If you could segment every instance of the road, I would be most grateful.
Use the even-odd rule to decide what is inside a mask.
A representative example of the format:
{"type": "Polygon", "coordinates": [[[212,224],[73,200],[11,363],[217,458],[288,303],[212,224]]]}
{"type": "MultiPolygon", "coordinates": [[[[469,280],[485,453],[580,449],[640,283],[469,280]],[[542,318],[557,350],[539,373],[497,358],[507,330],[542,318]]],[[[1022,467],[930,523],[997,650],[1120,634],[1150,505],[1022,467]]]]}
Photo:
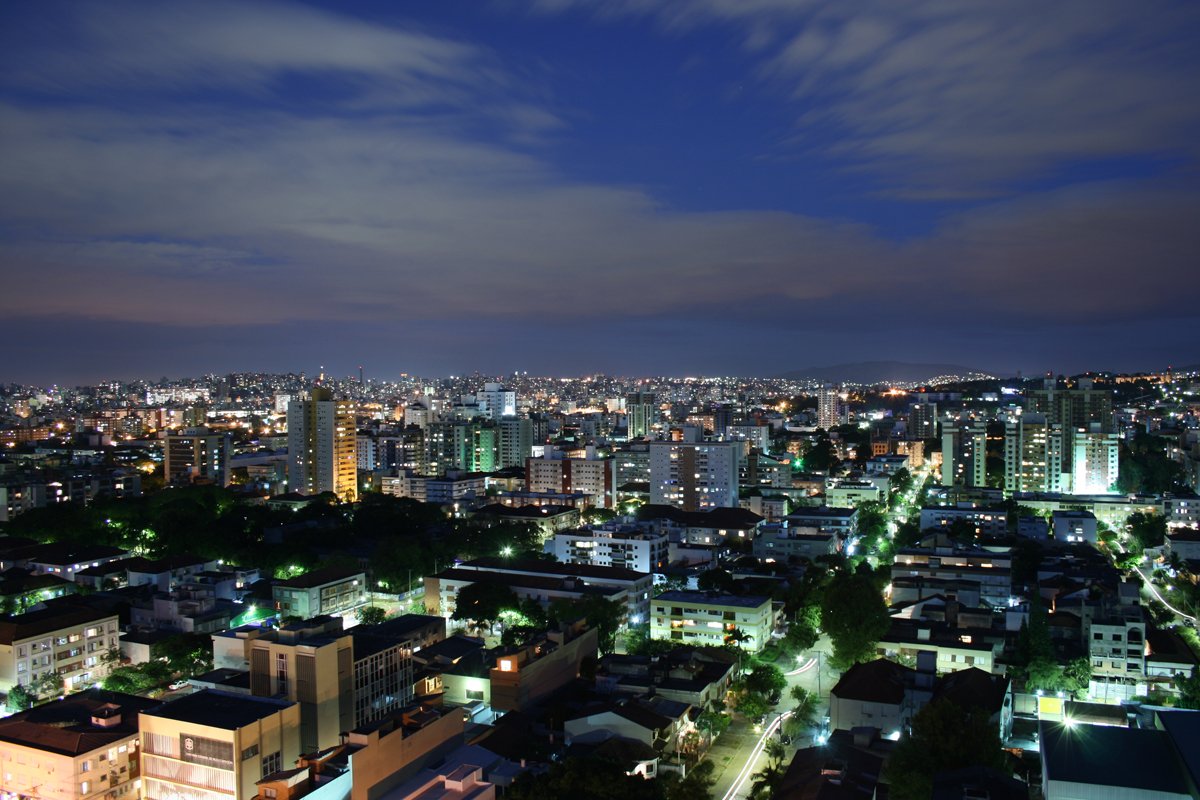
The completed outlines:
{"type": "MultiPolygon", "coordinates": [[[[741,719],[736,719],[710,750],[708,756],[716,768],[712,797],[721,800],[734,800],[748,797],[754,775],[766,766],[765,743],[770,736],[777,735],[778,727],[790,712],[790,691],[793,686],[800,686],[820,696],[822,715],[827,711],[829,690],[837,680],[838,673],[828,666],[829,640],[823,637],[815,648],[798,659],[795,667],[785,673],[788,684],[780,704],[767,715],[763,725],[754,726],[741,719]]],[[[794,750],[789,749],[789,757],[794,750]]]]}

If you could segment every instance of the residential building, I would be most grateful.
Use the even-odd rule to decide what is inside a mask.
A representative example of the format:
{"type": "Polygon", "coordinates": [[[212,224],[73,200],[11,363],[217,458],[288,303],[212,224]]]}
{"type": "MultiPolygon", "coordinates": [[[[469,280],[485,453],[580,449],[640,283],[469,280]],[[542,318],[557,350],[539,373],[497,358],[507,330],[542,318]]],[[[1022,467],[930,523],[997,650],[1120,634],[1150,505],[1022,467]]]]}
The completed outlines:
{"type": "Polygon", "coordinates": [[[348,611],[365,604],[367,600],[366,576],[363,572],[352,568],[324,567],[275,584],[272,591],[276,607],[283,617],[296,617],[307,619],[325,614],[335,614],[348,611]]]}
{"type": "Polygon", "coordinates": [[[698,709],[707,710],[723,703],[737,670],[737,658],[724,650],[698,647],[692,648],[678,647],[657,657],[612,654],[602,657],[596,671],[596,688],[603,694],[615,693],[656,696],[690,705],[698,709]]]}
{"type": "Polygon", "coordinates": [[[1050,422],[1044,414],[1024,413],[1017,420],[1006,423],[1005,446],[1005,479],[1004,486],[1006,494],[1025,492],[1061,492],[1064,487],[1063,455],[1064,449],[1064,432],[1061,424],[1050,422]]]}
{"type": "Polygon", "coordinates": [[[942,421],[942,450],[941,483],[945,486],[958,486],[979,487],[986,486],[986,447],[987,429],[985,421],[962,415],[956,417],[948,416],[942,421]]]}
{"type": "Polygon", "coordinates": [[[650,449],[650,503],[671,505],[686,511],[699,511],[722,507],[736,507],[738,499],[738,469],[741,445],[734,442],[651,442],[650,449]]]}
{"type": "Polygon", "coordinates": [[[823,386],[818,390],[817,399],[818,403],[817,410],[817,426],[828,431],[843,423],[843,404],[839,389],[831,386],[823,386]]]}
{"type": "Polygon", "coordinates": [[[527,709],[546,696],[580,677],[581,667],[585,661],[595,660],[597,653],[597,631],[582,622],[547,631],[521,646],[502,649],[496,656],[494,667],[489,671],[490,706],[497,711],[517,711],[527,709]]]}
{"type": "Polygon", "coordinates": [[[840,551],[843,542],[837,534],[820,532],[813,528],[772,526],[762,528],[753,543],[752,552],[757,557],[781,562],[791,559],[803,559],[811,561],[821,556],[832,555],[840,551]]]}
{"type": "Polygon", "coordinates": [[[822,506],[818,507],[803,507],[795,509],[784,519],[789,528],[814,529],[819,533],[835,534],[844,539],[854,536],[857,532],[858,510],[851,507],[837,507],[822,506]]]}
{"type": "Polygon", "coordinates": [[[334,400],[330,391],[322,387],[314,387],[308,400],[290,400],[288,408],[288,472],[289,490],[307,495],[331,492],[345,502],[353,502],[357,496],[357,442],[354,407],[348,400],[334,400]]]}
{"type": "Polygon", "coordinates": [[[948,527],[961,519],[973,527],[976,535],[992,535],[1003,536],[1007,531],[1007,511],[1003,508],[983,508],[964,503],[956,506],[934,506],[922,508],[920,514],[920,527],[922,531],[948,527]]]}
{"type": "Polygon", "coordinates": [[[1144,681],[1146,675],[1147,626],[1144,609],[1140,606],[1119,606],[1090,619],[1087,628],[1087,639],[1093,677],[1131,683],[1144,681]]]}
{"type": "Polygon", "coordinates": [[[142,756],[142,796],[147,800],[251,800],[259,795],[256,784],[262,779],[292,767],[301,754],[300,705],[284,700],[203,690],[140,713],[139,723],[140,745],[142,756]]]}
{"type": "Polygon", "coordinates": [[[232,439],[229,433],[216,433],[204,426],[168,432],[164,444],[164,474],[166,482],[173,485],[205,482],[227,487],[231,482],[230,463],[232,452],[232,439]]]}
{"type": "Polygon", "coordinates": [[[832,479],[827,483],[825,491],[825,502],[827,506],[838,508],[855,508],[865,502],[874,502],[883,500],[884,492],[877,483],[868,480],[848,479],[832,479]]]}
{"type": "Polygon", "coordinates": [[[373,626],[357,625],[349,632],[353,640],[354,714],[354,728],[385,718],[409,705],[414,697],[414,673],[412,657],[414,651],[444,640],[446,627],[444,618],[410,614],[392,618],[373,626]]]}
{"type": "Polygon", "coordinates": [[[655,393],[639,392],[630,393],[626,396],[625,407],[627,422],[628,439],[646,438],[658,423],[658,408],[655,393]]]}
{"type": "Polygon", "coordinates": [[[517,412],[515,391],[505,388],[501,383],[489,382],[476,394],[476,400],[480,413],[490,419],[497,421],[504,417],[514,417],[517,412]]]}
{"type": "MultiPolygon", "coordinates": [[[[1096,388],[1092,379],[1080,379],[1075,388],[1058,388],[1056,379],[1046,378],[1041,389],[1034,389],[1027,392],[1027,411],[1043,415],[1049,424],[1059,426],[1063,433],[1062,458],[1064,470],[1069,474],[1073,472],[1073,459],[1076,452],[1077,435],[1079,431],[1106,433],[1112,432],[1114,428],[1112,405],[1112,394],[1111,390],[1096,388]]],[[[1108,491],[1107,485],[1100,491],[1108,491]]]]}
{"type": "Polygon", "coordinates": [[[0,619],[0,691],[8,693],[14,685],[29,686],[45,676],[57,672],[62,676],[62,692],[75,691],[98,682],[108,675],[112,665],[105,657],[111,651],[119,648],[118,617],[116,613],[88,607],[65,598],[46,608],[0,619]]]}
{"type": "Polygon", "coordinates": [[[0,796],[7,798],[54,798],[58,800],[137,800],[140,796],[139,713],[157,707],[160,701],[92,688],[56,701],[0,719],[0,796]]]}
{"type": "Polygon", "coordinates": [[[527,492],[571,494],[580,493],[588,496],[590,505],[605,508],[616,507],[616,461],[612,459],[598,459],[593,457],[584,459],[564,458],[529,458],[525,460],[525,484],[527,492]]]}
{"type": "Polygon", "coordinates": [[[644,573],[661,572],[668,562],[669,540],[666,533],[647,531],[636,528],[615,526],[589,530],[581,529],[559,532],[554,535],[553,550],[555,557],[561,562],[609,567],[616,566],[644,573]]]}
{"type": "Polygon", "coordinates": [[[910,405],[907,426],[907,436],[909,440],[924,440],[937,438],[938,432],[938,407],[936,403],[919,402],[910,405]]]}
{"type": "Polygon", "coordinates": [[[103,545],[63,542],[59,543],[36,544],[7,551],[0,559],[0,572],[16,567],[32,570],[36,574],[46,574],[73,581],[77,572],[128,558],[130,553],[120,548],[103,545]]]}
{"type": "Polygon", "coordinates": [[[1119,475],[1119,434],[1102,430],[1100,423],[1092,423],[1088,428],[1075,429],[1073,433],[1073,444],[1071,491],[1077,494],[1101,494],[1114,492],[1119,475]]]}
{"type": "Polygon", "coordinates": [[[498,440],[497,445],[496,466],[499,470],[511,467],[523,467],[532,452],[533,440],[533,424],[529,418],[506,416],[497,421],[498,440]]]}
{"type": "Polygon", "coordinates": [[[724,645],[731,634],[738,630],[746,637],[741,646],[756,653],[767,644],[776,625],[775,612],[769,596],[742,596],[695,591],[677,590],[659,594],[652,602],[650,637],[698,645],[724,645]]]}
{"type": "Polygon", "coordinates": [[[1093,512],[1082,510],[1057,510],[1052,513],[1052,525],[1053,535],[1056,540],[1070,542],[1085,542],[1093,545],[1097,544],[1097,520],[1093,512]]]}

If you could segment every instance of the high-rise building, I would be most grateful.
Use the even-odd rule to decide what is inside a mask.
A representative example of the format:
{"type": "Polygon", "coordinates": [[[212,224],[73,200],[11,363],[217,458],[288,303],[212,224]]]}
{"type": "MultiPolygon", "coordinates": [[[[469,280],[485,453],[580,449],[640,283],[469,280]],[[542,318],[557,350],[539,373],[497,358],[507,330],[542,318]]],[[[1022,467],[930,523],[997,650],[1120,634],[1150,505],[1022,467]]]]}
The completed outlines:
{"type": "Polygon", "coordinates": [[[650,503],[671,505],[686,511],[699,511],[722,507],[736,507],[738,503],[739,458],[744,446],[739,442],[653,442],[650,447],[650,503]]]}
{"type": "Polygon", "coordinates": [[[628,439],[644,438],[648,436],[658,421],[658,408],[656,404],[656,397],[654,393],[638,391],[627,395],[625,408],[627,419],[628,439]]]}
{"type": "Polygon", "coordinates": [[[1119,434],[1102,431],[1100,423],[1093,423],[1086,428],[1075,429],[1073,433],[1072,483],[1071,491],[1077,494],[1099,494],[1111,492],[1117,481],[1119,474],[1118,452],[1119,448],[1119,434]]]}
{"type": "Polygon", "coordinates": [[[829,430],[841,424],[842,416],[841,408],[842,403],[839,391],[836,387],[824,386],[819,389],[818,394],[817,424],[819,428],[829,430]]]}
{"type": "Polygon", "coordinates": [[[526,473],[526,487],[528,492],[569,494],[580,493],[589,495],[591,505],[610,509],[616,505],[616,461],[611,459],[583,458],[530,458],[525,461],[526,473]]]}
{"type": "Polygon", "coordinates": [[[1006,423],[1005,446],[1005,494],[1021,492],[1063,492],[1064,475],[1063,470],[1063,429],[1060,424],[1049,422],[1044,414],[1024,413],[1017,420],[1006,423]]]}
{"type": "Polygon", "coordinates": [[[937,438],[938,407],[936,403],[919,402],[913,404],[910,408],[907,429],[907,438],[911,440],[919,440],[937,438]]]}
{"type": "Polygon", "coordinates": [[[480,414],[494,420],[498,420],[504,416],[516,416],[516,396],[515,391],[505,388],[502,384],[489,382],[484,385],[483,389],[477,392],[476,399],[480,414]]]}
{"type": "Polygon", "coordinates": [[[357,495],[357,464],[355,415],[353,404],[346,400],[333,400],[329,389],[317,387],[312,390],[310,400],[291,400],[288,407],[288,477],[290,490],[303,494],[335,493],[344,502],[353,502],[357,495]]]}
{"type": "Polygon", "coordinates": [[[533,426],[530,419],[510,416],[499,419],[497,424],[499,435],[497,454],[497,467],[501,469],[514,466],[524,466],[526,460],[532,452],[533,440],[533,426]]]}
{"type": "Polygon", "coordinates": [[[1090,430],[1093,423],[1098,425],[1101,433],[1113,432],[1112,393],[1108,390],[1095,388],[1092,379],[1079,379],[1075,389],[1058,388],[1056,380],[1047,377],[1041,389],[1035,389],[1028,392],[1027,411],[1044,415],[1049,423],[1061,425],[1064,433],[1063,452],[1064,469],[1073,473],[1073,461],[1076,430],[1090,430]]]}
{"type": "Polygon", "coordinates": [[[965,415],[948,416],[942,421],[942,485],[949,486],[986,487],[986,438],[987,430],[985,422],[965,415]]]}
{"type": "Polygon", "coordinates": [[[166,482],[173,485],[187,484],[198,480],[213,483],[220,486],[228,486],[230,482],[230,460],[232,448],[231,436],[227,433],[214,433],[205,426],[167,433],[164,449],[164,474],[166,482]]]}

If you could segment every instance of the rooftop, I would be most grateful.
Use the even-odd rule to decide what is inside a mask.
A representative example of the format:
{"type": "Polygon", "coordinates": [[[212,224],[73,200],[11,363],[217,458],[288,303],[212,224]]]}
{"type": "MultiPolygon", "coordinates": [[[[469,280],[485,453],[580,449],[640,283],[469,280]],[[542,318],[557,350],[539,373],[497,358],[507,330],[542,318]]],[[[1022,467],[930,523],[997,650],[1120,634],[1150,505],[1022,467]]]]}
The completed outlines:
{"type": "Polygon", "coordinates": [[[677,602],[686,602],[711,605],[717,605],[750,608],[757,608],[771,602],[770,597],[759,595],[748,595],[744,596],[711,592],[680,590],[673,590],[661,594],[655,597],[654,601],[677,602]]]}
{"type": "Polygon", "coordinates": [[[0,740],[62,755],[77,756],[136,735],[138,730],[138,713],[158,706],[160,701],[98,689],[89,689],[61,700],[50,702],[0,720],[0,740]],[[108,727],[100,727],[92,724],[92,716],[98,713],[111,719],[114,709],[121,714],[120,722],[108,727]]]}
{"type": "Polygon", "coordinates": [[[1165,731],[1080,724],[1071,727],[1043,722],[1039,726],[1040,746],[1044,774],[1048,780],[1187,795],[1189,791],[1182,767],[1174,754],[1169,735],[1165,731]]]}
{"type": "Polygon", "coordinates": [[[297,577],[277,583],[276,587],[283,587],[301,589],[309,589],[358,577],[365,580],[365,575],[362,570],[354,568],[336,567],[325,567],[309,572],[297,577]]]}
{"type": "Polygon", "coordinates": [[[180,698],[151,711],[146,711],[147,715],[228,730],[236,730],[268,717],[293,705],[293,702],[208,690],[203,690],[180,698]]]}

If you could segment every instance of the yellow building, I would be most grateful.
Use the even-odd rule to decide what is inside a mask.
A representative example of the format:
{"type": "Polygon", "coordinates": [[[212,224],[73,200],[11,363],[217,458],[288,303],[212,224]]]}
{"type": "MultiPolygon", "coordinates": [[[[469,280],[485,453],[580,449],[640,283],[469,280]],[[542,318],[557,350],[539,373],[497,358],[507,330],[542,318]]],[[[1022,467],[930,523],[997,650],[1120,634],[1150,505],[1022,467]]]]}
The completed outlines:
{"type": "Polygon", "coordinates": [[[302,494],[335,493],[343,502],[353,502],[357,496],[357,432],[354,404],[346,400],[333,400],[329,389],[319,387],[312,389],[310,400],[292,400],[288,407],[288,481],[290,490],[302,494]]]}
{"type": "Polygon", "coordinates": [[[138,800],[141,788],[138,754],[139,744],[139,712],[156,707],[159,701],[97,689],[90,689],[65,699],[45,704],[0,720],[0,797],[33,798],[48,800],[138,800]]]}
{"type": "Polygon", "coordinates": [[[300,705],[286,701],[204,690],[144,712],[140,715],[143,797],[147,800],[251,800],[257,793],[256,783],[263,778],[294,766],[300,755],[300,705]]]}
{"type": "Polygon", "coordinates": [[[118,617],[114,614],[81,606],[68,605],[44,609],[0,620],[0,691],[7,693],[15,685],[30,686],[46,675],[58,672],[63,678],[62,692],[70,692],[89,686],[105,678],[112,666],[104,660],[105,654],[119,647],[118,617]]]}

